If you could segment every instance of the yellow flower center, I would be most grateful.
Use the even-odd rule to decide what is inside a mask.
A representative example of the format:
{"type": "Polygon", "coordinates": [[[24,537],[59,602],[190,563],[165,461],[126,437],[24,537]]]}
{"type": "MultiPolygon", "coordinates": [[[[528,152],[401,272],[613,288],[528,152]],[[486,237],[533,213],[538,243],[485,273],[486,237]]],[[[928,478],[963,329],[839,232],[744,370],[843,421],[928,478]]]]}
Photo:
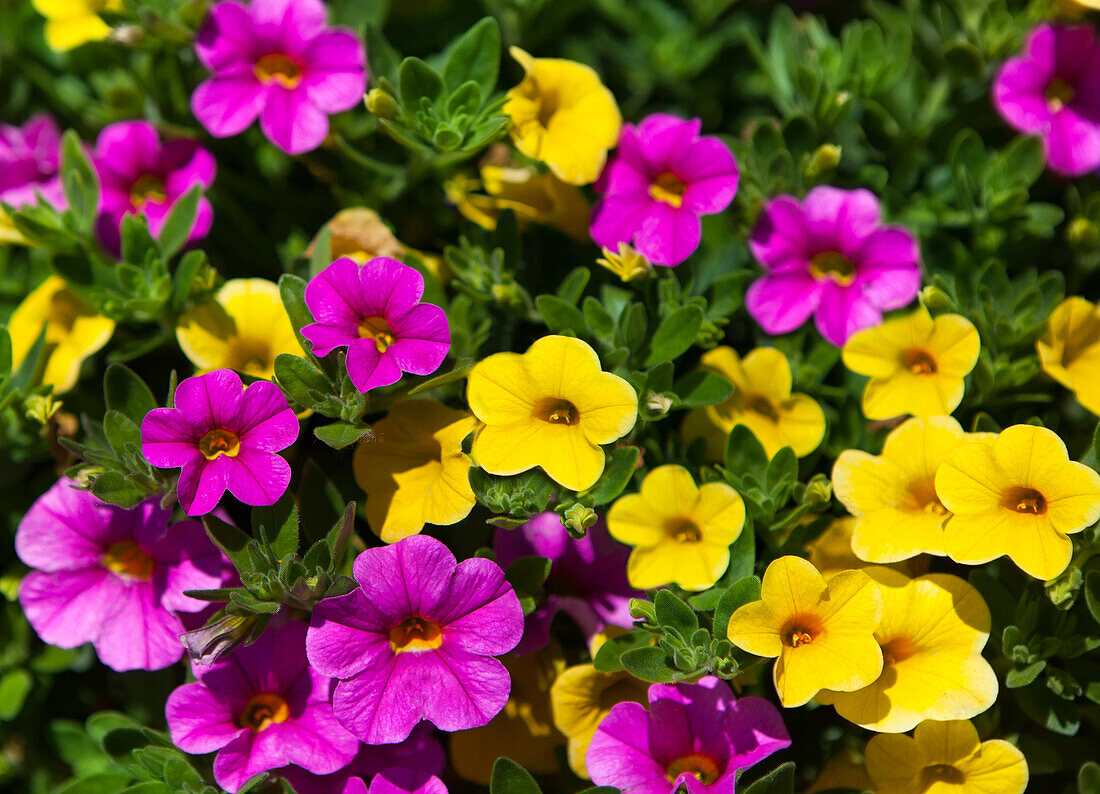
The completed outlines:
{"type": "Polygon", "coordinates": [[[696,779],[705,784],[709,784],[718,778],[720,771],[718,764],[710,757],[700,754],[693,753],[679,758],[672,762],[666,769],[666,778],[670,783],[675,781],[679,776],[685,772],[692,774],[696,779]]]}
{"type": "Polygon", "coordinates": [[[779,418],[779,411],[771,400],[763,395],[757,394],[747,394],[742,397],[741,403],[744,410],[758,414],[773,422],[778,422],[779,418]]]}
{"type": "Polygon", "coordinates": [[[820,621],[814,615],[797,615],[786,622],[780,630],[781,641],[788,647],[795,648],[812,643],[821,633],[820,621]]]}
{"type": "Polygon", "coordinates": [[[912,501],[912,508],[936,515],[946,515],[948,511],[939,499],[935,491],[934,478],[927,478],[912,482],[908,486],[908,491],[912,501]]]}
{"type": "Polygon", "coordinates": [[[939,782],[955,785],[961,785],[965,783],[966,777],[962,771],[952,765],[946,764],[936,764],[925,767],[921,771],[921,783],[923,788],[926,789],[939,782]]]}
{"type": "Polygon", "coordinates": [[[272,724],[284,722],[290,715],[289,707],[284,698],[277,694],[271,693],[262,693],[254,696],[248,701],[239,719],[239,727],[251,729],[255,733],[261,732],[272,724]]]}
{"type": "Polygon", "coordinates": [[[678,209],[682,204],[683,196],[686,191],[686,185],[682,180],[672,173],[666,171],[657,176],[649,187],[648,191],[650,196],[657,201],[666,203],[678,209]]]}
{"type": "Polygon", "coordinates": [[[542,421],[552,424],[572,426],[579,424],[580,418],[580,412],[572,402],[558,398],[547,398],[540,401],[534,408],[533,416],[542,421]]]}
{"type": "Polygon", "coordinates": [[[49,324],[63,330],[67,333],[71,332],[78,318],[84,316],[95,316],[95,312],[77,296],[66,287],[54,293],[51,297],[48,312],[48,320],[49,324]]]}
{"type": "Polygon", "coordinates": [[[210,431],[199,440],[199,449],[207,460],[214,460],[223,454],[230,457],[236,457],[240,449],[240,443],[237,435],[228,430],[217,428],[210,431]]]}
{"type": "Polygon", "coordinates": [[[148,581],[152,576],[154,564],[152,559],[147,555],[132,541],[120,541],[109,546],[104,555],[103,560],[104,567],[126,578],[143,581],[148,581]]]}
{"type": "Polygon", "coordinates": [[[537,118],[539,125],[545,129],[549,127],[550,121],[559,109],[560,102],[560,98],[556,90],[546,90],[540,91],[536,82],[535,95],[537,97],[538,107],[537,118]]]}
{"type": "Polygon", "coordinates": [[[272,372],[273,358],[270,343],[266,340],[247,338],[235,337],[230,340],[228,345],[227,364],[229,368],[245,373],[254,377],[266,377],[272,372]]]}
{"type": "Polygon", "coordinates": [[[1076,90],[1072,85],[1062,78],[1056,78],[1048,84],[1045,95],[1049,109],[1053,112],[1060,111],[1067,105],[1073,102],[1076,96],[1076,90]]]}
{"type": "Polygon", "coordinates": [[[442,643],[442,634],[441,627],[433,621],[419,617],[411,617],[404,620],[389,631],[389,639],[391,648],[396,652],[419,651],[434,649],[440,647],[442,643]]]}
{"type": "Polygon", "coordinates": [[[901,352],[901,364],[914,374],[919,375],[937,374],[938,368],[935,358],[927,351],[919,348],[912,348],[901,352]]]}
{"type": "Polygon", "coordinates": [[[302,71],[300,65],[288,56],[280,53],[272,53],[259,57],[254,66],[254,75],[263,83],[277,82],[285,88],[295,88],[302,80],[302,71]]]}
{"type": "Polygon", "coordinates": [[[164,182],[162,178],[149,174],[143,174],[132,183],[130,190],[130,196],[131,202],[135,208],[140,209],[150,202],[164,202],[166,197],[164,182]]]}
{"type": "Polygon", "coordinates": [[[848,258],[836,251],[827,251],[814,255],[810,262],[809,270],[812,277],[818,281],[831,280],[841,286],[851,285],[855,278],[855,266],[848,258]]]}
{"type": "Polygon", "coordinates": [[[689,544],[699,543],[703,538],[702,532],[695,522],[689,518],[683,517],[675,517],[666,521],[665,525],[665,529],[668,535],[678,543],[689,544]]]}
{"type": "Polygon", "coordinates": [[[916,654],[920,647],[908,637],[903,635],[899,635],[888,640],[880,645],[883,655],[884,666],[890,666],[906,660],[916,654]]]}
{"type": "Polygon", "coordinates": [[[377,351],[383,354],[395,341],[395,336],[385,319],[379,316],[371,316],[364,319],[359,323],[358,332],[360,338],[370,338],[374,340],[377,351]]]}
{"type": "Polygon", "coordinates": [[[1022,487],[1013,487],[1006,490],[1001,505],[1020,514],[1033,515],[1041,515],[1046,513],[1047,503],[1042,493],[1032,488],[1022,487]]]}

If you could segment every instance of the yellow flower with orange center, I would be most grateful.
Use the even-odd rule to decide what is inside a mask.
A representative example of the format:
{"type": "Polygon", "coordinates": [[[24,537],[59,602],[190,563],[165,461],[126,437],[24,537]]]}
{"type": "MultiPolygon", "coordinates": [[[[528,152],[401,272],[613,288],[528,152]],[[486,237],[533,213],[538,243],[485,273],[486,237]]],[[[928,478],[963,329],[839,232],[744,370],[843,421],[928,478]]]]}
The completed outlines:
{"type": "Polygon", "coordinates": [[[477,364],[468,375],[467,404],[482,425],[473,441],[471,455],[478,466],[493,474],[512,475],[540,466],[554,481],[571,490],[582,491],[595,484],[606,466],[602,446],[629,434],[637,419],[638,402],[635,390],[626,380],[601,370],[598,357],[591,347],[577,338],[552,335],[536,340],[525,353],[495,353],[477,364]]]}
{"type": "Polygon", "coordinates": [[[867,729],[890,733],[908,731],[924,719],[948,720],[974,717],[989,708],[995,700],[999,686],[995,672],[981,654],[990,632],[990,612],[978,591],[961,578],[946,574],[932,574],[912,579],[890,568],[875,566],[863,570],[878,585],[882,606],[881,619],[873,635],[884,659],[881,675],[860,690],[834,691],[830,687],[817,694],[817,702],[833,705],[841,716],[867,729]]]}
{"type": "Polygon", "coordinates": [[[904,735],[877,735],[869,741],[866,750],[866,769],[874,785],[875,794],[1022,794],[1027,788],[1029,773],[1024,755],[1018,748],[1004,740],[989,740],[982,742],[975,727],[968,720],[925,721],[917,726],[912,738],[904,735]]]}
{"type": "Polygon", "coordinates": [[[583,185],[595,181],[603,168],[608,150],[618,141],[622,120],[615,98],[590,67],[568,60],[549,58],[535,58],[516,46],[508,51],[526,72],[523,82],[508,92],[503,111],[510,119],[509,133],[516,148],[526,156],[545,163],[556,177],[570,185],[583,185]]]}
{"type": "Polygon", "coordinates": [[[879,677],[883,664],[883,655],[874,636],[882,611],[882,597],[873,581],[862,571],[848,571],[836,574],[827,582],[811,563],[798,557],[784,556],[769,564],[762,581],[761,599],[740,607],[729,620],[728,637],[738,648],[761,657],[776,657],[772,678],[782,703],[786,708],[803,705],[822,689],[850,691],[861,689],[879,677]]]}
{"type": "Polygon", "coordinates": [[[745,522],[745,507],[740,495],[727,483],[711,482],[698,487],[688,470],[676,465],[664,465],[651,470],[644,479],[639,493],[620,497],[607,513],[607,526],[612,537],[633,547],[627,566],[628,580],[633,587],[648,589],[671,583],[689,590],[701,590],[712,586],[729,567],[730,553],[729,546],[739,537],[745,522]]]}
{"type": "Polygon", "coordinates": [[[123,9],[123,0],[31,0],[34,7],[46,18],[45,33],[46,41],[50,48],[56,51],[67,51],[87,42],[106,39],[112,30],[96,13],[103,10],[117,12],[123,9]]]}
{"type": "Polygon", "coordinates": [[[883,324],[862,330],[852,335],[843,347],[842,358],[848,370],[871,377],[863,392],[862,403],[864,415],[870,419],[886,419],[900,415],[930,416],[950,414],[960,403],[964,394],[964,378],[974,369],[980,350],[979,334],[971,322],[960,315],[946,313],[933,319],[923,307],[909,315],[885,320],[883,324]]]}
{"type": "Polygon", "coordinates": [[[690,412],[683,426],[683,433],[687,443],[699,437],[706,440],[710,460],[722,460],[725,455],[728,435],[735,425],[744,425],[754,434],[770,458],[783,446],[790,446],[797,457],[804,457],[818,447],[824,437],[826,424],[824,414],[816,401],[804,394],[792,393],[792,376],[788,361],[781,352],[773,348],[757,348],[741,359],[732,348],[723,346],[706,352],[701,359],[703,367],[723,377],[734,386],[733,394],[722,403],[690,412]]]}
{"type": "Polygon", "coordinates": [[[462,450],[462,442],[474,429],[476,422],[469,414],[429,400],[408,400],[396,404],[385,417],[373,426],[373,435],[358,444],[352,463],[356,482],[367,492],[366,513],[369,526],[384,542],[391,543],[420,532],[425,524],[452,525],[466,517],[476,501],[468,476],[472,461],[462,450]]]}
{"type": "Polygon", "coordinates": [[[1074,296],[1066,299],[1053,311],[1048,321],[1048,331],[1036,344],[1039,360],[1043,370],[1061,384],[1072,391],[1079,402],[1092,413],[1100,416],[1100,308],[1083,298],[1074,296]]]}
{"type": "Polygon", "coordinates": [[[590,205],[576,186],[565,183],[551,173],[542,173],[530,166],[483,165],[480,172],[481,181],[457,175],[444,186],[448,198],[465,217],[486,229],[493,230],[502,211],[512,210],[521,224],[536,223],[553,226],[576,240],[587,240],[590,205]]]}
{"type": "Polygon", "coordinates": [[[1065,444],[1051,429],[1027,425],[1016,425],[1003,430],[992,443],[966,444],[956,449],[936,473],[935,486],[939,499],[954,516],[945,524],[945,550],[954,561],[977,565],[1007,554],[1027,574],[1048,581],[1066,570],[1072,555],[1072,542],[1068,536],[1081,531],[1100,519],[1100,474],[1086,466],[1069,460],[1065,444]]]}

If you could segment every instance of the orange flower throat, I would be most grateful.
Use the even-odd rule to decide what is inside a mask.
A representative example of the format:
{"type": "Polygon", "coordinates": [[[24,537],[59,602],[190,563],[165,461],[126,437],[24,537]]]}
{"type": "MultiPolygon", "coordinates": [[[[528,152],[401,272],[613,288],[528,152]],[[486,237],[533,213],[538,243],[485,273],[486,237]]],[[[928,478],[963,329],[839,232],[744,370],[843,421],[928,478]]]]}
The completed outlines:
{"type": "Polygon", "coordinates": [[[289,56],[279,53],[272,53],[259,57],[254,66],[254,74],[262,83],[276,82],[286,88],[294,88],[301,82],[302,76],[301,66],[289,56]]]}
{"type": "Polygon", "coordinates": [[[214,460],[223,455],[230,457],[236,457],[240,450],[240,442],[238,436],[231,431],[219,428],[215,428],[202,437],[199,442],[199,449],[207,460],[214,460]]]}
{"type": "Polygon", "coordinates": [[[254,696],[249,700],[239,718],[240,727],[249,728],[255,733],[261,732],[272,724],[284,722],[290,715],[289,706],[283,697],[274,693],[262,693],[254,696]]]}
{"type": "Polygon", "coordinates": [[[404,620],[389,631],[389,639],[391,648],[396,652],[421,651],[434,649],[440,647],[442,643],[442,631],[438,623],[418,616],[414,616],[404,620]]]}
{"type": "Polygon", "coordinates": [[[147,555],[132,541],[127,540],[111,544],[106,551],[103,558],[103,566],[127,579],[147,581],[151,578],[154,566],[153,560],[147,555]]]}

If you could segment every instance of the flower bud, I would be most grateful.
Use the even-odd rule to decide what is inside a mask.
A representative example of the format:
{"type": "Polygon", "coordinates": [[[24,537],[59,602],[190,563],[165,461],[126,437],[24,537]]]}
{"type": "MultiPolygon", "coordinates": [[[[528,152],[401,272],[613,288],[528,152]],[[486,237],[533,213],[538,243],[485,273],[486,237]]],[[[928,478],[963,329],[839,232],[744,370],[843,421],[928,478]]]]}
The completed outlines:
{"type": "Polygon", "coordinates": [[[394,97],[386,91],[380,88],[373,88],[367,94],[365,98],[366,107],[370,113],[378,117],[386,119],[393,119],[399,114],[400,109],[394,97]]]}
{"type": "Polygon", "coordinates": [[[842,150],[840,146],[832,144],[823,144],[814,153],[806,169],[806,175],[812,179],[816,178],[835,169],[841,160],[842,150]]]}

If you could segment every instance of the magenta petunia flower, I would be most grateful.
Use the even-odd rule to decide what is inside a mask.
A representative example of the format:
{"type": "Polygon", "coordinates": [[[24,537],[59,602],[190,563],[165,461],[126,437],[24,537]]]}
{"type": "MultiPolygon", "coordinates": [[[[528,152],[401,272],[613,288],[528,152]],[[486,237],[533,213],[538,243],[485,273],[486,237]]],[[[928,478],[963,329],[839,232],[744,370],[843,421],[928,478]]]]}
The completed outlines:
{"type": "Polygon", "coordinates": [[[19,559],[34,569],[21,582],[19,598],[28,620],[43,641],[66,649],[91,641],[102,663],[115,670],[154,670],[170,666],[184,654],[179,637],[185,629],[176,613],[197,613],[210,605],[183,595],[187,590],[220,588],[223,582],[223,558],[199,522],[188,520],[169,525],[171,511],[160,508],[158,498],[146,500],[129,511],[103,502],[89,492],[76,489],[74,481],[62,478],[36,500],[19,524],[14,542],[19,559]]]}
{"type": "Polygon", "coordinates": [[[523,618],[519,600],[497,564],[478,557],[457,563],[449,548],[431,536],[415,535],[384,547],[367,549],[356,558],[352,571],[360,587],[347,595],[322,600],[314,611],[306,645],[310,663],[321,672],[339,679],[332,704],[339,722],[369,744],[395,743],[406,738],[416,724],[425,719],[446,732],[484,726],[504,707],[510,692],[510,678],[504,666],[494,657],[509,652],[521,639],[523,618]]]}
{"type": "Polygon", "coordinates": [[[61,137],[60,131],[51,117],[41,114],[31,118],[22,127],[0,124],[0,201],[17,208],[35,204],[39,193],[54,209],[63,210],[67,205],[59,173],[61,137]]]}
{"type": "Polygon", "coordinates": [[[710,675],[693,684],[653,684],[648,689],[649,711],[635,701],[616,704],[600,724],[586,754],[587,771],[595,786],[615,786],[627,794],[672,794],[683,786],[689,794],[728,794],[733,791],[737,773],[791,744],[790,739],[778,710],[767,700],[754,696],[735,699],[728,684],[710,675]]]}
{"type": "Polygon", "coordinates": [[[1036,27],[1029,36],[1022,55],[1008,60],[1002,67],[994,82],[993,97],[998,110],[1008,123],[1021,132],[1039,136],[1044,143],[1050,168],[1065,175],[1080,175],[1100,168],[1100,41],[1091,25],[1069,26],[1044,24],[1036,27]]]}
{"type": "Polygon", "coordinates": [[[238,374],[230,370],[223,369],[186,379],[177,386],[174,398],[175,407],[153,409],[142,421],[142,452],[152,465],[162,468],[181,467],[177,491],[180,504],[188,515],[203,515],[214,509],[227,489],[242,502],[252,505],[273,505],[284,493],[290,481],[290,466],[277,452],[291,445],[297,438],[299,430],[298,420],[279,387],[268,381],[256,381],[245,389],[238,374]]]}
{"type": "Polygon", "coordinates": [[[766,273],[746,291],[746,308],[760,326],[771,335],[787,333],[801,326],[813,314],[821,335],[834,345],[842,345],[855,331],[881,323],[882,312],[900,308],[912,301],[919,291],[921,278],[919,249],[915,237],[902,227],[882,226],[879,200],[867,190],[845,190],[822,185],[811,190],[802,202],[791,196],[779,196],[766,204],[748,243],[766,273]]]}
{"type": "Polygon", "coordinates": [[[354,758],[360,743],[334,719],[331,701],[332,680],[309,666],[304,651],[306,627],[302,621],[291,621],[281,626],[271,625],[254,644],[238,647],[226,658],[208,667],[192,665],[199,682],[181,685],[167,699],[166,716],[172,741],[186,753],[201,754],[219,751],[212,766],[217,784],[235,793],[251,776],[292,763],[317,774],[329,774],[342,768],[354,758]]]}
{"type": "Polygon", "coordinates": [[[623,127],[617,151],[594,186],[602,196],[593,209],[590,234],[598,245],[615,250],[620,242],[629,243],[653,264],[672,266],[680,264],[698,247],[701,237],[700,216],[721,212],[732,202],[737,190],[739,174],[735,160],[728,147],[715,136],[700,137],[701,122],[658,113],[648,116],[638,125],[627,124],[623,127]]]}
{"type": "Polygon", "coordinates": [[[363,99],[367,78],[364,47],[350,30],[326,27],[326,9],[322,0],[253,0],[247,5],[232,0],[214,5],[196,38],[196,54],[213,75],[192,94],[191,106],[196,117],[216,138],[239,134],[259,117],[262,131],[276,146],[291,154],[299,154],[319,147],[329,131],[328,115],[348,110],[363,99]]]}
{"type": "Polygon", "coordinates": [[[415,773],[404,770],[390,770],[375,776],[370,783],[368,794],[448,794],[448,790],[442,780],[434,776],[425,779],[415,773]]]}
{"type": "Polygon", "coordinates": [[[376,776],[381,775],[396,784],[417,786],[442,773],[447,760],[441,744],[433,737],[428,723],[422,723],[415,728],[407,739],[397,744],[381,745],[361,745],[358,753],[348,765],[333,774],[317,776],[293,765],[277,771],[301,794],[368,794],[368,785],[376,776]]]}
{"type": "MultiPolygon", "coordinates": [[[[196,184],[208,189],[215,179],[216,165],[211,153],[191,140],[174,140],[162,143],[155,128],[145,121],[127,121],[109,125],[99,135],[92,158],[101,182],[101,200],[97,222],[97,233],[105,248],[117,255],[120,249],[122,219],[127,215],[144,215],[154,237],[159,235],[172,208],[196,184]]],[[[204,196],[199,199],[198,209],[188,238],[191,243],[204,237],[212,227],[213,213],[209,200],[204,196]]]]}
{"type": "Polygon", "coordinates": [[[522,526],[512,530],[498,529],[494,536],[493,547],[498,563],[505,569],[519,557],[540,556],[551,559],[551,569],[543,588],[546,594],[543,603],[525,619],[524,637],[515,652],[526,653],[547,645],[552,621],[559,611],[568,613],[589,639],[608,625],[630,628],[634,625],[629,610],[629,599],[646,597],[644,593],[629,586],[625,568],[631,548],[612,539],[602,518],[590,528],[584,538],[573,539],[555,512],[545,512],[535,516],[522,526]]]}
{"type": "Polygon", "coordinates": [[[347,347],[346,368],[353,384],[362,392],[397,382],[403,371],[418,375],[429,375],[441,365],[450,347],[450,333],[444,309],[432,304],[419,302],[424,292],[424,279],[417,270],[388,257],[375,257],[361,266],[349,258],[339,258],[311,279],[305,290],[305,302],[317,322],[304,326],[301,333],[312,343],[312,353],[322,357],[339,347],[347,347]]]}

